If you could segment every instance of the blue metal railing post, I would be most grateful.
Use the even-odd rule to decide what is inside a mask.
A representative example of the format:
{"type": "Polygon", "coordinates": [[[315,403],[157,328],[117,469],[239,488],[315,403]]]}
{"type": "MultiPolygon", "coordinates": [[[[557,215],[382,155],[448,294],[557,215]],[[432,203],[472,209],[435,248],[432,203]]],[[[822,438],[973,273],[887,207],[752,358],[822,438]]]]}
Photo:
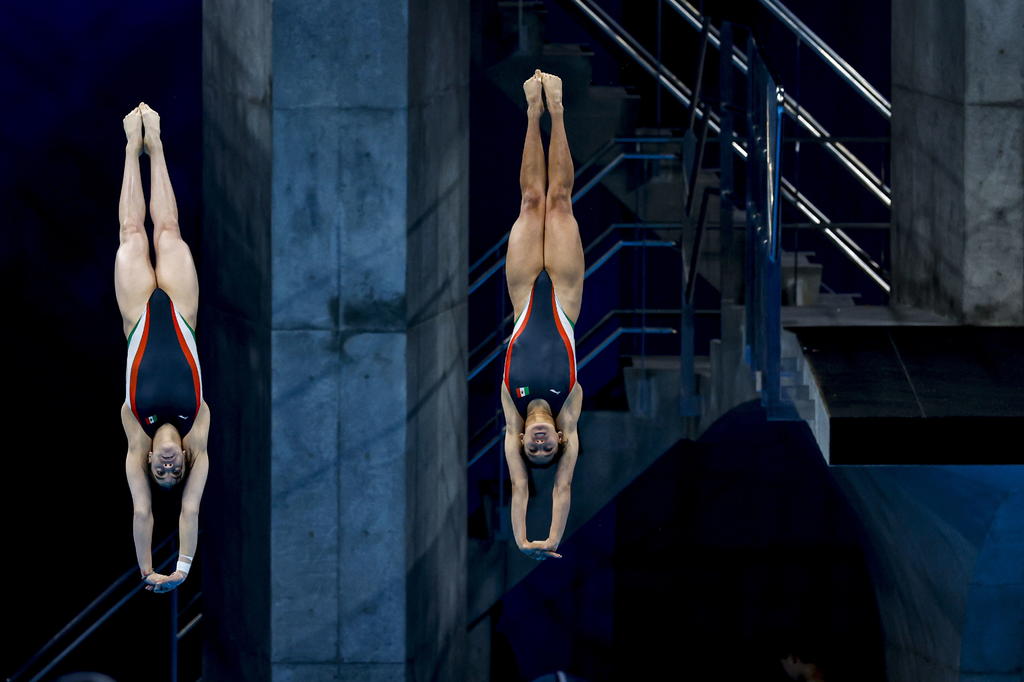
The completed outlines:
{"type": "Polygon", "coordinates": [[[744,359],[755,372],[759,371],[758,360],[757,320],[759,316],[757,291],[758,271],[755,251],[759,236],[756,227],[759,221],[758,208],[755,198],[756,183],[755,178],[757,140],[756,131],[755,103],[756,81],[749,55],[753,48],[753,39],[748,37],[748,68],[746,121],[748,133],[747,179],[746,188],[746,215],[747,219],[744,260],[745,284],[744,290],[745,310],[744,359]]]}
{"type": "Polygon", "coordinates": [[[757,374],[761,399],[770,420],[792,418],[793,412],[789,405],[784,404],[781,388],[781,252],[779,201],[781,125],[785,94],[773,81],[751,37],[748,42],[749,88],[747,115],[749,125],[747,200],[748,216],[746,328],[747,335],[745,353],[750,366],[757,374]]]}
{"type": "Polygon", "coordinates": [[[765,89],[766,101],[766,116],[765,135],[767,151],[767,175],[766,189],[767,209],[765,213],[765,222],[768,240],[766,252],[767,260],[765,276],[765,363],[766,367],[764,391],[765,403],[769,419],[781,419],[790,417],[792,412],[785,409],[781,386],[781,244],[779,198],[779,175],[780,149],[784,91],[768,78],[769,87],[765,89]]]}

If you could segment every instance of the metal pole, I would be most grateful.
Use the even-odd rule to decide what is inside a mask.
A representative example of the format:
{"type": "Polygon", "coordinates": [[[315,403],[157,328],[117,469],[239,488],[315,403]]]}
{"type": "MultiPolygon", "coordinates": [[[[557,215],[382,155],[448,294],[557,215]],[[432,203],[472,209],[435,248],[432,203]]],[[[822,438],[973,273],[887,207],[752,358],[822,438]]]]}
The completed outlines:
{"type": "Polygon", "coordinates": [[[753,40],[748,38],[748,63],[750,70],[747,85],[748,91],[746,113],[748,136],[748,143],[746,195],[746,204],[747,220],[744,277],[745,277],[745,308],[746,316],[745,339],[745,357],[751,369],[758,370],[756,334],[757,312],[757,264],[755,256],[755,247],[758,236],[756,224],[759,219],[754,193],[757,184],[756,173],[757,148],[756,144],[755,123],[753,113],[756,89],[754,83],[756,79],[755,66],[751,60],[753,40]]]}
{"type": "Polygon", "coordinates": [[[524,27],[523,20],[523,0],[519,0],[517,7],[517,19],[518,41],[518,50],[520,53],[525,52],[524,27]]]}
{"type": "Polygon", "coordinates": [[[734,73],[729,57],[733,48],[733,38],[731,22],[724,22],[720,33],[721,55],[719,69],[720,97],[721,104],[719,141],[720,197],[720,215],[719,219],[720,241],[720,288],[723,305],[727,301],[734,301],[741,295],[739,290],[742,282],[737,280],[737,274],[743,271],[737,267],[742,255],[736,253],[733,223],[734,161],[732,146],[734,131],[733,96],[733,83],[734,73]]]}
{"type": "Polygon", "coordinates": [[[692,130],[695,123],[697,113],[697,109],[700,99],[707,48],[709,37],[709,20],[705,17],[702,22],[701,37],[701,47],[698,65],[698,70],[691,105],[691,114],[688,128],[692,130]]]}
{"type": "MultiPolygon", "coordinates": [[[[659,72],[661,71],[662,53],[662,11],[663,0],[657,0],[657,45],[656,49],[657,57],[657,68],[659,72]]],[[[656,125],[660,130],[662,123],[662,88],[656,86],[656,125]]]]}
{"type": "Polygon", "coordinates": [[[170,607],[170,682],[178,682],[178,622],[178,588],[171,591],[169,603],[170,607]]]}
{"type": "MultiPolygon", "coordinates": [[[[799,258],[799,231],[794,231],[793,236],[794,251],[793,272],[793,298],[789,303],[792,305],[799,305],[799,270],[798,266],[799,258]]],[[[801,39],[798,34],[796,37],[796,51],[795,55],[796,67],[796,77],[795,98],[798,102],[801,92],[800,86],[801,68],[801,39]]],[[[794,181],[799,187],[800,169],[800,155],[801,147],[800,142],[796,142],[794,149],[794,181]]]]}
{"type": "Polygon", "coordinates": [[[687,216],[691,216],[698,175],[702,166],[704,153],[708,135],[709,126],[707,117],[705,116],[699,141],[697,147],[697,151],[693,169],[691,171],[689,178],[689,188],[687,197],[686,210],[687,216]]]}

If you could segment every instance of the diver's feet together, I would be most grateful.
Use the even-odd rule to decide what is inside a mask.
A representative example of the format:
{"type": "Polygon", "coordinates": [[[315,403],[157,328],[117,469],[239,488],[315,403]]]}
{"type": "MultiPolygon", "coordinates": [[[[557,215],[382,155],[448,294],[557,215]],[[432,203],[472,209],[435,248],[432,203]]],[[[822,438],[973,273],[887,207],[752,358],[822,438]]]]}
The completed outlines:
{"type": "Polygon", "coordinates": [[[562,80],[557,76],[542,72],[538,68],[533,75],[523,83],[523,87],[528,106],[528,115],[539,116],[545,109],[545,100],[549,111],[554,115],[561,115],[564,109],[562,101],[562,80]]]}
{"type": "Polygon", "coordinates": [[[141,103],[124,117],[123,123],[127,141],[127,151],[131,153],[140,154],[144,147],[146,152],[151,155],[162,151],[162,143],[160,137],[160,119],[159,114],[145,103],[141,103]]]}

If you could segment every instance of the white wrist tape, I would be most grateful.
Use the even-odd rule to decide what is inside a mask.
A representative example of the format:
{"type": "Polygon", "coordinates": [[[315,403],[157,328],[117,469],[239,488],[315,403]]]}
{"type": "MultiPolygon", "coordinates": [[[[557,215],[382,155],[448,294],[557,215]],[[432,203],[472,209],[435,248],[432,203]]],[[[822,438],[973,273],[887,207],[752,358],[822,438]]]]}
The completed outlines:
{"type": "Polygon", "coordinates": [[[176,570],[182,572],[186,577],[190,571],[191,565],[192,557],[186,555],[180,554],[176,566],[176,570]],[[182,561],[183,558],[189,561],[182,561]]]}

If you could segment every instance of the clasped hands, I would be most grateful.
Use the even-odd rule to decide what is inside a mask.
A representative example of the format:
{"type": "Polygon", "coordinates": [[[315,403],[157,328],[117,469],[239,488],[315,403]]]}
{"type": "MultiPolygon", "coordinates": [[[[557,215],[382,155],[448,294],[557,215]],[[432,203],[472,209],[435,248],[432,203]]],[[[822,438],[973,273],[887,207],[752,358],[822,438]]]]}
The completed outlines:
{"type": "Polygon", "coordinates": [[[184,582],[186,578],[186,574],[181,571],[176,570],[171,575],[163,575],[152,571],[143,575],[146,590],[156,593],[165,593],[171,591],[184,582]]]}
{"type": "Polygon", "coordinates": [[[562,558],[562,555],[556,552],[559,543],[551,538],[541,541],[526,541],[518,545],[519,549],[527,556],[537,561],[542,561],[549,558],[562,558]]]}

